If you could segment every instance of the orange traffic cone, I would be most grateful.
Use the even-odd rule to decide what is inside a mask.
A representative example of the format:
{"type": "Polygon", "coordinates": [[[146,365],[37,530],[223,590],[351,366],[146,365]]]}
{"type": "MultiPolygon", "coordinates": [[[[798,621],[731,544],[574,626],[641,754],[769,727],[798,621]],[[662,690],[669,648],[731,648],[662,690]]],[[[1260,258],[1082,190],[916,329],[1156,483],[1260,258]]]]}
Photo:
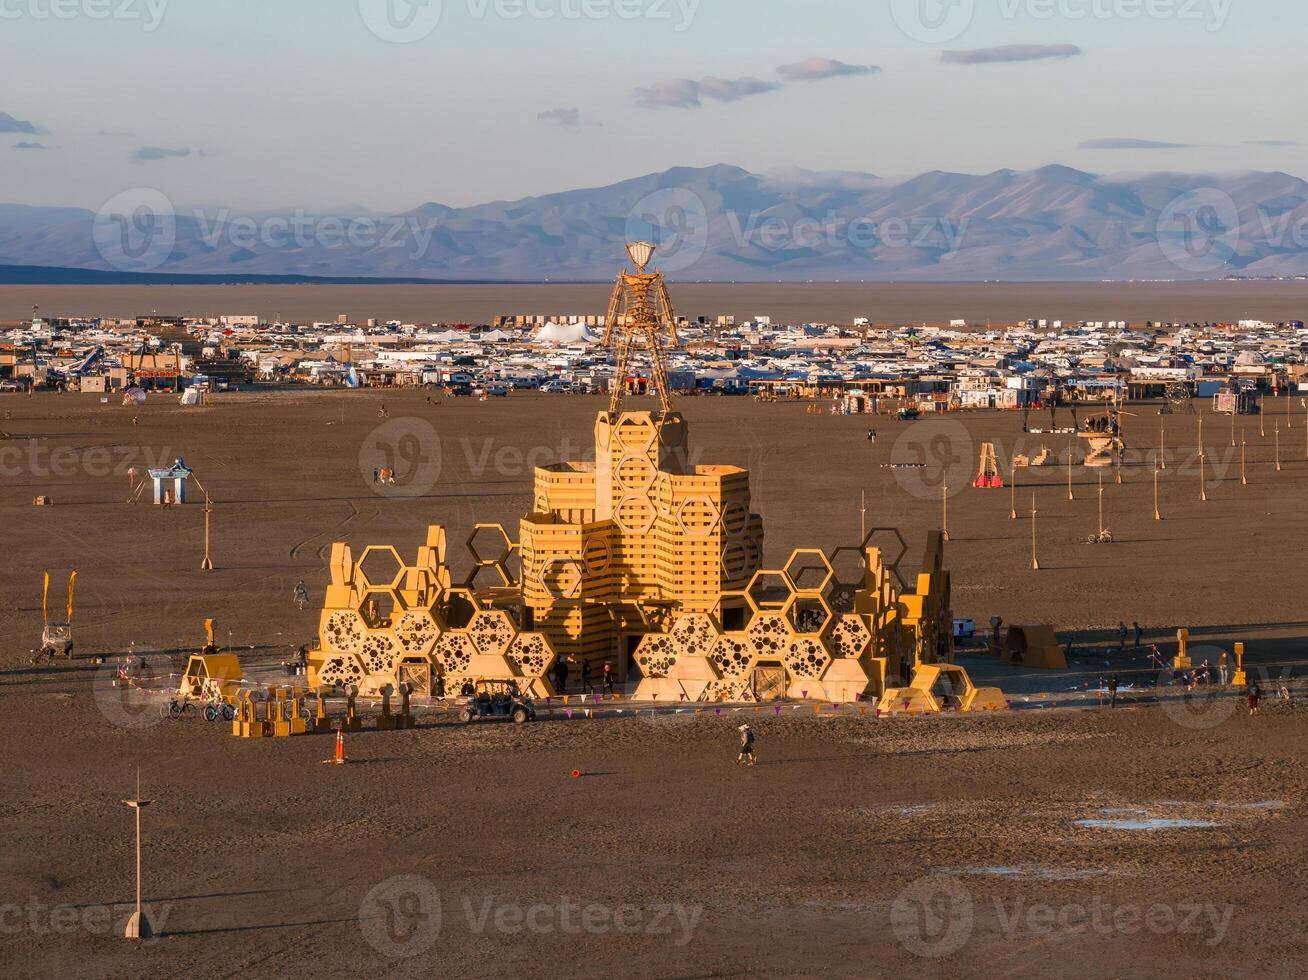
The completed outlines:
{"type": "Polygon", "coordinates": [[[577,769],[571,770],[571,778],[576,779],[581,778],[582,774],[581,770],[577,769]]]}
{"type": "Polygon", "coordinates": [[[334,754],[333,758],[328,760],[323,760],[323,764],[343,765],[347,762],[344,745],[343,729],[338,729],[336,739],[334,754]]]}

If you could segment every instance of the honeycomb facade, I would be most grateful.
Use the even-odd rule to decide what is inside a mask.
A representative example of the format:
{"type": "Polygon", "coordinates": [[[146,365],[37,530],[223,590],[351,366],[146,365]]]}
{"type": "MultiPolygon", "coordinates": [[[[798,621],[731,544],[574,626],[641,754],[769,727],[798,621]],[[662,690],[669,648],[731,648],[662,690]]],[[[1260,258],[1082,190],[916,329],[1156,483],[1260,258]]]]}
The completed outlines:
{"type": "Polygon", "coordinates": [[[470,584],[487,571],[501,588],[515,585],[507,562],[516,548],[499,525],[478,525],[467,543],[475,564],[467,584],[454,588],[446,562],[446,536],[442,527],[432,526],[414,564],[406,566],[393,546],[370,546],[355,560],[348,544],[334,544],[331,556],[331,580],[320,616],[319,647],[308,655],[310,687],[357,687],[363,695],[374,695],[387,685],[409,684],[416,695],[435,694],[439,677],[448,693],[457,693],[465,681],[510,680],[538,698],[553,695],[548,676],[557,654],[546,635],[520,629],[521,609],[514,603],[503,609],[494,590],[476,591],[470,584]]]}

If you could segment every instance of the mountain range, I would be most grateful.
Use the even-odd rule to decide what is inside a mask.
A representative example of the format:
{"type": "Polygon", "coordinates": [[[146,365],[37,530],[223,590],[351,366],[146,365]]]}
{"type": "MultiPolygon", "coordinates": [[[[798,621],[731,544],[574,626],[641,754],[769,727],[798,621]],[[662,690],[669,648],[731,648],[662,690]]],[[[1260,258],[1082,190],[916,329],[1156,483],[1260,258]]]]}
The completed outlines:
{"type": "Polygon", "coordinates": [[[341,214],[248,212],[221,208],[174,208],[158,190],[126,191],[97,211],[0,204],[0,265],[94,271],[139,279],[144,275],[467,281],[593,281],[610,279],[621,262],[623,242],[643,238],[661,245],[653,264],[678,281],[990,281],[1179,280],[1308,276],[1308,182],[1283,173],[1096,175],[1061,166],[975,175],[933,172],[901,180],[860,173],[790,170],[756,174],[731,165],[675,169],[606,186],[458,208],[432,202],[396,215],[353,210],[341,214]]]}

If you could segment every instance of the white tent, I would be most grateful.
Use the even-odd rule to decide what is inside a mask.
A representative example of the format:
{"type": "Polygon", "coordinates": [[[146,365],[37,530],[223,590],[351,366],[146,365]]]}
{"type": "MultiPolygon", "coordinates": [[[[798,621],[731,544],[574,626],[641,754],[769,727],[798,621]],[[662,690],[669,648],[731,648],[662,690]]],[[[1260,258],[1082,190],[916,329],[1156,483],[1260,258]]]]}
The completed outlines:
{"type": "Polygon", "coordinates": [[[563,345],[583,343],[595,343],[599,342],[599,337],[590,331],[585,324],[560,324],[556,322],[549,322],[534,336],[534,342],[538,344],[563,345]]]}

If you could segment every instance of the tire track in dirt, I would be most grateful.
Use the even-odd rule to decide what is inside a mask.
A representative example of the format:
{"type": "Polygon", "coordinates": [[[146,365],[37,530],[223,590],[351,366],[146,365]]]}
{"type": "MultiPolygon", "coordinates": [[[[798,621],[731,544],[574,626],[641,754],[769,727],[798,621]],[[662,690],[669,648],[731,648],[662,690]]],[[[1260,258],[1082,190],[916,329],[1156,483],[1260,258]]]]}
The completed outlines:
{"type": "MultiPolygon", "coordinates": [[[[291,547],[289,551],[289,557],[294,560],[298,560],[300,550],[311,541],[330,533],[346,525],[359,516],[359,509],[353,501],[348,501],[351,512],[339,522],[326,530],[318,532],[307,537],[291,547]]],[[[322,549],[318,550],[319,559],[323,557],[322,549]]]]}

